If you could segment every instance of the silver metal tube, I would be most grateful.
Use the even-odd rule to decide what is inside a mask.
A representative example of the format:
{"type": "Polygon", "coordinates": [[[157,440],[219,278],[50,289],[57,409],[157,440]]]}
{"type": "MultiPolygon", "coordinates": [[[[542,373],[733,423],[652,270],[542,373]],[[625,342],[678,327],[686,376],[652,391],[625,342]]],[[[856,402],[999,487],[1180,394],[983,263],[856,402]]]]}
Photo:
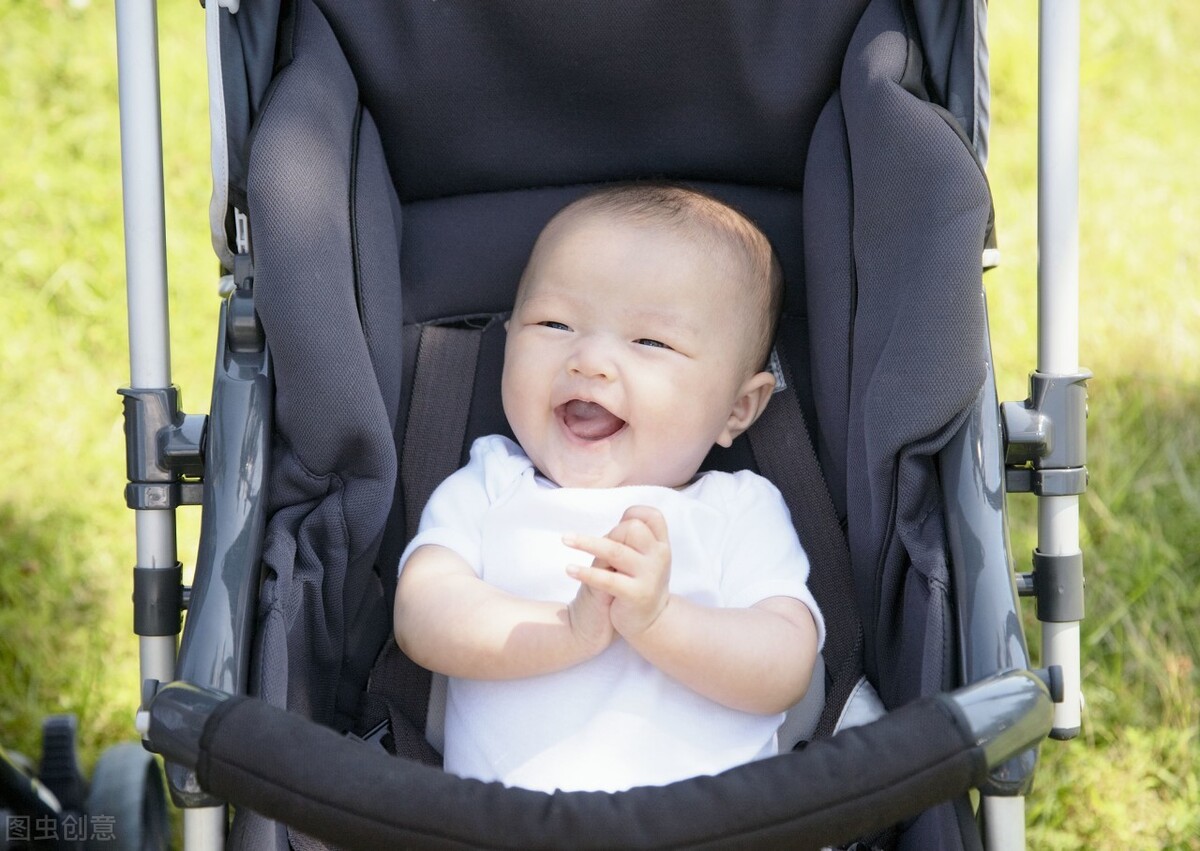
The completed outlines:
{"type": "Polygon", "coordinates": [[[1078,371],[1078,256],[1078,194],[1080,19],[1078,0],[1041,0],[1039,11],[1038,190],[1038,268],[1039,298],[1038,371],[1051,375],[1065,375],[1078,371]]]}
{"type": "Polygon", "coordinates": [[[228,816],[226,806],[187,809],[183,810],[184,831],[184,847],[190,851],[197,849],[204,851],[220,851],[224,848],[228,824],[228,816]]]}
{"type": "MultiPolygon", "coordinates": [[[[1063,701],[1055,705],[1051,736],[1058,738],[1071,738],[1080,731],[1082,713],[1080,627],[1077,622],[1042,622],[1042,662],[1044,666],[1058,665],[1062,670],[1063,682],[1063,701]]],[[[1078,495],[1056,497],[1039,496],[1038,525],[1038,550],[1047,555],[1073,555],[1079,553],[1079,516],[1078,495]]]]}
{"type": "MultiPolygon", "coordinates": [[[[131,385],[135,389],[168,388],[171,383],[165,242],[163,167],[156,6],[154,0],[116,0],[116,11],[124,223],[125,237],[131,385]]],[[[173,568],[177,558],[174,510],[135,511],[138,568],[173,568]]],[[[175,676],[176,636],[141,636],[140,643],[141,678],[170,682],[175,676]]]]}
{"type": "MultiPolygon", "coordinates": [[[[177,552],[175,514],[174,510],[147,510],[135,512],[135,519],[137,543],[137,566],[147,568],[171,568],[176,564],[177,552]]],[[[141,680],[153,679],[165,683],[174,681],[177,649],[177,637],[173,635],[163,636],[139,636],[139,649],[141,680]]]]}
{"type": "MultiPolygon", "coordinates": [[[[1079,188],[1078,173],[1079,127],[1080,0],[1040,0],[1039,9],[1038,201],[1038,372],[1053,376],[1079,373],[1079,188]]],[[[1064,701],[1055,708],[1054,734],[1063,739],[1078,733],[1081,713],[1079,626],[1077,622],[1043,624],[1043,665],[1060,665],[1064,676],[1064,701]]],[[[1079,553],[1079,518],[1078,495],[1039,497],[1038,550],[1046,555],[1071,555],[1079,553]]]]}
{"type": "Polygon", "coordinates": [[[1020,796],[1011,797],[985,796],[981,800],[984,828],[984,847],[989,851],[1023,851],[1026,847],[1025,824],[1025,798],[1020,796]]]}
{"type": "Polygon", "coordinates": [[[170,386],[170,366],[161,125],[156,6],[154,0],[116,0],[116,10],[123,193],[131,374],[131,386],[138,389],[170,386]]]}
{"type": "Polygon", "coordinates": [[[174,521],[173,512],[165,510],[146,510],[135,512],[137,539],[137,563],[139,567],[156,568],[169,568],[174,566],[176,558],[176,529],[174,521]]]}

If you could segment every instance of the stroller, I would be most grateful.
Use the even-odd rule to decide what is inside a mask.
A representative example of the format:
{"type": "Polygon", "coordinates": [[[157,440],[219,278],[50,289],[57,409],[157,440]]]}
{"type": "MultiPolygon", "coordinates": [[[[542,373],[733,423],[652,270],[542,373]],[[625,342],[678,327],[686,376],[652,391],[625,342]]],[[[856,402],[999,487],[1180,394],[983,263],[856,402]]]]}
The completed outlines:
{"type": "Polygon", "coordinates": [[[135,626],[143,651],[140,727],[149,748],[164,756],[188,847],[771,847],[1023,848],[1024,805],[1040,740],[1077,733],[1082,566],[1076,539],[1077,500],[1085,485],[1085,374],[1074,362],[1074,111],[1079,20],[1071,2],[1045,13],[1043,51],[1049,54],[1043,163],[1053,179],[1043,206],[1044,343],[1027,402],[997,404],[981,279],[996,253],[985,169],[988,97],[983,0],[845,0],[811,3],[663,3],[273,2],[207,0],[214,159],[213,240],[224,274],[211,414],[185,415],[170,381],[161,241],[161,160],[153,5],[117,2],[124,176],[128,258],[132,380],[125,394],[130,507],[136,511],[135,626]],[[749,214],[776,246],[788,285],[776,348],[786,384],[748,434],[708,459],[710,468],[760,470],[784,493],[813,568],[809,583],[827,619],[828,639],[814,693],[788,717],[794,750],[713,776],[616,793],[538,793],[452,777],[438,767],[439,682],[396,649],[389,622],[398,559],[434,486],[461,464],[474,437],[507,431],[498,400],[504,317],[533,239],[554,211],[598,184],[650,177],[694,184],[749,214]],[[1043,514],[1033,573],[1014,577],[1004,518],[1006,491],[1038,493],[1043,514]],[[185,590],[174,544],[174,509],[190,503],[204,508],[194,583],[185,590]],[[1035,595],[1045,628],[1045,667],[1032,670],[1017,610],[1017,594],[1035,595]]]}

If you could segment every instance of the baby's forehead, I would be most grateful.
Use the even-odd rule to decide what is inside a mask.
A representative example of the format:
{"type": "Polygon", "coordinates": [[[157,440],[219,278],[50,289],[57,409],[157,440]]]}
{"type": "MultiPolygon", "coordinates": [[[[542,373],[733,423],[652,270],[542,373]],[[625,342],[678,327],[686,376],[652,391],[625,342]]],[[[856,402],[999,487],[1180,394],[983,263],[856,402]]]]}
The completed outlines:
{"type": "Polygon", "coordinates": [[[732,278],[731,284],[746,287],[753,277],[753,265],[736,237],[712,221],[696,217],[664,219],[653,215],[603,208],[574,210],[567,208],[547,225],[535,246],[531,261],[539,255],[559,255],[576,247],[581,239],[593,244],[605,242],[617,244],[636,238],[640,251],[650,253],[679,252],[720,268],[725,275],[732,278]]]}
{"type": "MultiPolygon", "coordinates": [[[[739,239],[709,217],[675,217],[667,219],[651,214],[640,214],[608,207],[567,207],[550,221],[537,240],[518,290],[517,304],[523,302],[534,289],[544,291],[555,287],[556,277],[542,273],[548,268],[584,268],[602,247],[614,247],[618,251],[632,243],[641,259],[654,257],[669,263],[672,256],[702,269],[704,278],[719,285],[717,291],[708,293],[707,298],[716,296],[723,302],[727,295],[729,307],[744,306],[753,308],[767,300],[760,290],[765,285],[739,239]]],[[[687,294],[645,291],[647,297],[686,303],[691,296],[687,294]]]]}
{"type": "Polygon", "coordinates": [[[639,288],[637,298],[630,298],[623,294],[616,294],[602,287],[582,291],[572,286],[556,286],[552,280],[543,280],[529,287],[520,302],[521,306],[532,309],[575,308],[602,313],[613,318],[651,322],[656,325],[680,328],[695,328],[702,324],[703,311],[694,309],[705,304],[704,300],[692,294],[665,287],[657,288],[650,282],[639,288]]]}
{"type": "Polygon", "coordinates": [[[622,234],[635,233],[651,233],[665,244],[682,241],[699,246],[719,235],[719,229],[715,224],[700,217],[669,216],[664,213],[628,210],[582,204],[565,208],[549,222],[545,229],[545,235],[561,240],[582,230],[587,230],[595,234],[606,233],[618,239],[622,234]]]}

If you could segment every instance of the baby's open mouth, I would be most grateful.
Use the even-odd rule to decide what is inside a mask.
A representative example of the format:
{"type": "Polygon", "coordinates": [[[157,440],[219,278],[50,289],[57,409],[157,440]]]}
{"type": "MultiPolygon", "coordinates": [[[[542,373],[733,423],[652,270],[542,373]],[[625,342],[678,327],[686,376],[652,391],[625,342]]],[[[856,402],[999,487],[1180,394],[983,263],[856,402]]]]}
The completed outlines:
{"type": "Polygon", "coordinates": [[[625,426],[626,422],[613,414],[597,403],[578,399],[573,399],[559,406],[556,412],[569,431],[577,438],[588,441],[598,441],[610,437],[625,426]]]}

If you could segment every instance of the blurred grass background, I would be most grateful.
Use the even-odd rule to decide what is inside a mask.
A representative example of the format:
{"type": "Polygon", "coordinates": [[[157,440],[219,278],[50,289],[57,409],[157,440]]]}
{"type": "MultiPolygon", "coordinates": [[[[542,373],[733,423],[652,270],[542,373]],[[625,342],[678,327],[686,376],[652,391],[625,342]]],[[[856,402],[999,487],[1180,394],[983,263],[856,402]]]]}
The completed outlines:
{"type": "MultiPolygon", "coordinates": [[[[1093,0],[1084,3],[1081,139],[1081,363],[1092,370],[1089,434],[1091,485],[1082,507],[1088,615],[1083,632],[1086,717],[1081,740],[1047,744],[1029,807],[1029,846],[1035,849],[1200,848],[1200,550],[1200,286],[1200,154],[1200,4],[1174,0],[1148,5],[1093,0]]],[[[88,768],[106,745],[130,737],[137,696],[137,653],[129,606],[134,521],[125,507],[121,409],[115,389],[128,383],[114,27],[112,4],[85,0],[0,0],[0,264],[7,291],[0,317],[0,424],[0,743],[34,755],[42,716],[58,711],[78,714],[88,768]]],[[[207,411],[216,313],[215,264],[207,241],[208,137],[202,13],[194,1],[160,3],[165,172],[174,378],[191,413],[207,411]]],[[[994,116],[989,167],[1004,262],[986,278],[1001,398],[1024,399],[1027,373],[1036,363],[1036,2],[1011,0],[990,6],[994,116]]],[[[1015,552],[1032,552],[1035,511],[1031,497],[1012,499],[1015,552]]],[[[185,565],[193,558],[198,520],[193,510],[181,512],[180,553],[185,565]]],[[[1032,645],[1038,644],[1037,624],[1026,618],[1032,645]]]]}

